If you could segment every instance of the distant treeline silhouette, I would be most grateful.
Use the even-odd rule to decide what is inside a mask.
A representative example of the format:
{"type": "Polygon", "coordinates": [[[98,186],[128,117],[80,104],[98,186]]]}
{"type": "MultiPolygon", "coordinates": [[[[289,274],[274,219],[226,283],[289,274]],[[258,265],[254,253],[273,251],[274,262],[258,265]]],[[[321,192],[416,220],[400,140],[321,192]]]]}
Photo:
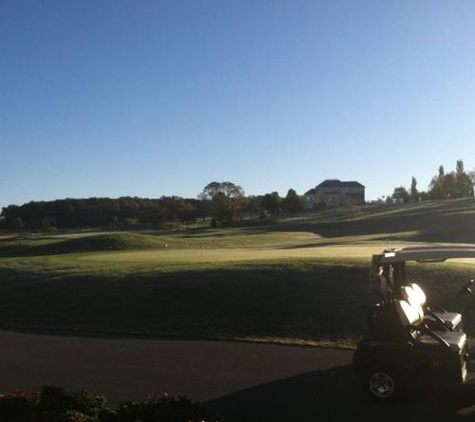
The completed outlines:
{"type": "Polygon", "coordinates": [[[48,229],[52,227],[63,228],[106,227],[129,226],[140,224],[151,225],[155,227],[163,226],[167,221],[177,221],[181,219],[207,217],[205,201],[172,197],[163,197],[159,199],[147,199],[135,197],[124,197],[116,199],[95,197],[86,199],[65,199],[52,201],[30,202],[21,206],[13,205],[3,208],[4,226],[10,229],[48,229]],[[186,208],[193,211],[191,216],[186,216],[187,212],[186,208]]]}
{"type": "Polygon", "coordinates": [[[260,196],[245,196],[241,187],[230,182],[212,182],[205,187],[198,199],[189,199],[176,196],[166,196],[156,199],[133,197],[110,198],[64,199],[52,201],[34,201],[21,205],[10,205],[2,209],[0,225],[4,228],[17,230],[26,229],[51,230],[55,228],[120,227],[143,225],[161,228],[168,223],[179,222],[187,225],[200,219],[204,221],[209,217],[210,225],[229,225],[250,217],[265,217],[269,215],[291,215],[303,211],[303,199],[291,188],[286,197],[282,199],[277,192],[260,196]]]}

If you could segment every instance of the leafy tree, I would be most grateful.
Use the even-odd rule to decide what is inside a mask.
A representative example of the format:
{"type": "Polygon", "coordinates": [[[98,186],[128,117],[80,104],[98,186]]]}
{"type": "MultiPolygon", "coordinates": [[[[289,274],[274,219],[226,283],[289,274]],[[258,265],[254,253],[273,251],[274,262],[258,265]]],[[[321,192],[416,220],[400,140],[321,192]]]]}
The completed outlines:
{"type": "Polygon", "coordinates": [[[415,177],[412,177],[411,184],[410,193],[410,197],[412,201],[417,201],[419,197],[419,193],[417,187],[417,181],[415,177]]]}
{"type": "Polygon", "coordinates": [[[233,204],[231,200],[227,198],[224,192],[219,192],[215,194],[212,200],[212,210],[213,216],[219,223],[227,225],[231,225],[233,221],[233,204]]]}
{"type": "Polygon", "coordinates": [[[303,201],[302,197],[298,195],[294,189],[289,189],[289,190],[284,201],[284,210],[289,213],[291,214],[295,214],[303,211],[303,201]]]}
{"type": "Polygon", "coordinates": [[[222,194],[229,199],[233,199],[240,198],[244,196],[244,190],[240,186],[230,182],[211,182],[205,187],[200,195],[199,194],[200,199],[204,199],[213,200],[218,194],[222,194]]]}
{"type": "Polygon", "coordinates": [[[251,196],[247,197],[247,210],[250,214],[251,218],[253,218],[255,214],[256,215],[260,215],[261,211],[261,206],[259,197],[255,196],[251,196]]]}
{"type": "Polygon", "coordinates": [[[430,196],[434,199],[440,199],[444,198],[446,194],[445,190],[445,173],[444,168],[441,164],[439,167],[438,175],[433,177],[430,183],[430,196]]]}
{"type": "Polygon", "coordinates": [[[177,196],[162,196],[160,199],[163,205],[167,221],[175,221],[179,219],[180,213],[180,209],[183,199],[177,196]]]}
{"type": "Polygon", "coordinates": [[[211,215],[212,213],[212,204],[210,200],[205,199],[201,200],[197,199],[191,199],[189,200],[188,200],[195,208],[196,217],[202,219],[203,222],[205,222],[207,216],[211,215]]]}
{"type": "Polygon", "coordinates": [[[393,200],[397,201],[401,201],[405,203],[407,203],[409,200],[409,194],[405,188],[401,186],[396,188],[395,188],[393,193],[392,196],[391,196],[393,200]]]}
{"type": "Polygon", "coordinates": [[[212,207],[212,214],[216,221],[222,224],[231,225],[234,219],[234,214],[241,205],[244,197],[244,191],[240,186],[230,182],[210,182],[203,190],[199,197],[200,199],[211,201],[212,207]]]}
{"type": "Polygon", "coordinates": [[[196,207],[189,202],[183,201],[179,203],[178,210],[180,220],[185,224],[186,230],[188,229],[189,224],[196,221],[196,207]]]}
{"type": "Polygon", "coordinates": [[[473,181],[468,173],[464,172],[464,165],[462,160],[458,160],[456,164],[455,181],[456,185],[453,193],[455,197],[466,197],[473,196],[474,192],[474,186],[473,181]]]}
{"type": "Polygon", "coordinates": [[[261,202],[262,202],[262,207],[267,210],[270,214],[276,214],[281,206],[282,206],[282,199],[279,195],[278,192],[273,192],[264,195],[261,202]]]}
{"type": "Polygon", "coordinates": [[[235,216],[236,217],[241,221],[243,221],[246,215],[249,211],[251,202],[249,198],[243,196],[236,199],[234,204],[233,207],[233,212],[235,216]]]}
{"type": "Polygon", "coordinates": [[[443,166],[440,166],[438,175],[431,180],[429,194],[432,199],[460,198],[464,197],[473,196],[474,192],[474,182],[470,176],[470,174],[467,174],[464,169],[464,165],[462,160],[457,160],[455,172],[445,174],[443,166]]]}
{"type": "Polygon", "coordinates": [[[472,186],[475,186],[475,170],[470,172],[469,171],[468,176],[472,184],[472,186]]]}

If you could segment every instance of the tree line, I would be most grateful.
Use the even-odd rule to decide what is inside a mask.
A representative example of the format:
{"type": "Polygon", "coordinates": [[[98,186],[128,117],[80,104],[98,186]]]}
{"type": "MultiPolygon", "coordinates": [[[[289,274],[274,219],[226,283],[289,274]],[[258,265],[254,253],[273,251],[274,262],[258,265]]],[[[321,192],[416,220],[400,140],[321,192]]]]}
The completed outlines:
{"type": "Polygon", "coordinates": [[[209,221],[212,226],[231,225],[249,218],[265,218],[271,215],[294,215],[303,211],[303,199],[291,188],[284,199],[275,192],[260,196],[246,196],[242,187],[231,182],[212,182],[207,185],[196,199],[184,198],[177,196],[166,196],[156,199],[133,197],[110,198],[64,199],[52,201],[34,201],[21,205],[9,205],[1,210],[0,228],[19,230],[23,229],[44,230],[96,227],[122,227],[139,226],[166,227],[167,223],[182,223],[187,226],[198,220],[209,221]]]}
{"type": "Polygon", "coordinates": [[[475,171],[469,172],[465,172],[463,160],[459,159],[456,163],[456,170],[446,173],[444,167],[440,165],[437,174],[432,178],[427,191],[419,191],[417,187],[417,179],[413,176],[409,190],[402,186],[396,187],[391,195],[387,197],[387,201],[394,201],[403,202],[427,200],[452,199],[470,197],[474,195],[475,177],[475,171]]]}
{"type": "MultiPolygon", "coordinates": [[[[270,216],[293,216],[304,212],[303,198],[293,189],[289,189],[285,197],[281,197],[277,191],[258,196],[246,196],[242,187],[231,182],[215,182],[208,183],[196,199],[184,198],[177,196],[163,196],[157,199],[133,197],[110,198],[64,199],[52,201],[34,201],[21,205],[10,205],[3,208],[0,217],[0,228],[17,230],[28,229],[49,231],[54,229],[110,227],[114,228],[135,226],[164,227],[169,223],[182,223],[187,226],[198,220],[209,221],[212,226],[227,226],[253,218],[265,219],[270,216]]],[[[465,172],[463,160],[457,160],[455,171],[446,173],[444,167],[440,166],[437,174],[432,178],[428,191],[418,191],[416,178],[413,176],[409,190],[402,186],[396,187],[391,195],[386,198],[387,202],[404,202],[434,199],[446,199],[474,196],[475,172],[465,172]]]]}

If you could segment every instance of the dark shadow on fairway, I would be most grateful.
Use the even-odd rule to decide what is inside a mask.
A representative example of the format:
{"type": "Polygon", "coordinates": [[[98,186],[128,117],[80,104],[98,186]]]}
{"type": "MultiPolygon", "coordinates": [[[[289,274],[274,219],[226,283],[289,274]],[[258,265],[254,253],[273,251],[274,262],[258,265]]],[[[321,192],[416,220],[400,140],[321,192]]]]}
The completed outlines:
{"type": "Polygon", "coordinates": [[[436,421],[453,421],[458,420],[475,421],[475,386],[467,386],[445,394],[438,392],[427,392],[412,394],[400,402],[394,404],[380,405],[369,400],[361,389],[349,366],[343,366],[324,371],[316,371],[258,386],[204,403],[212,417],[224,422],[258,422],[262,421],[283,422],[295,421],[302,422],[321,420],[341,421],[346,420],[362,420],[370,421],[377,420],[405,422],[425,420],[436,421]]]}

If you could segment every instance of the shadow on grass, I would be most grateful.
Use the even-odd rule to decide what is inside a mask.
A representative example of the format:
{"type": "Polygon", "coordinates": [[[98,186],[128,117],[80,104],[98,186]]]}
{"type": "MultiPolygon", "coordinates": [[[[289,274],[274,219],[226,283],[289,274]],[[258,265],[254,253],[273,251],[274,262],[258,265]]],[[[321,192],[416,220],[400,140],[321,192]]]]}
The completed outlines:
{"type": "MultiPolygon", "coordinates": [[[[427,242],[473,243],[475,238],[475,218],[467,216],[462,217],[457,215],[422,215],[417,217],[407,216],[380,218],[376,220],[364,220],[344,221],[336,223],[326,223],[302,224],[299,228],[300,231],[312,232],[324,238],[330,239],[340,237],[363,236],[374,236],[379,240],[384,233],[391,233],[391,238],[396,238],[401,237],[404,241],[427,242]],[[406,235],[409,232],[415,232],[410,236],[406,235]]],[[[274,231],[296,231],[295,227],[291,225],[276,226],[274,231]]]]}
{"type": "MultiPolygon", "coordinates": [[[[226,339],[235,338],[287,338],[311,340],[329,340],[356,339],[366,328],[366,312],[362,307],[374,303],[375,298],[367,293],[368,270],[366,266],[335,263],[326,265],[311,261],[298,261],[225,268],[167,272],[137,273],[115,273],[113,269],[100,273],[82,273],[74,267],[70,270],[42,268],[21,269],[7,268],[0,269],[0,325],[5,328],[68,330],[82,332],[153,334],[160,337],[226,339]]],[[[470,278],[471,268],[450,268],[434,264],[429,267],[410,267],[411,280],[421,285],[427,293],[430,300],[451,310],[458,311],[466,306],[467,299],[456,297],[460,287],[470,278]]],[[[465,329],[471,336],[475,331],[475,325],[468,320],[465,329]]]]}
{"type": "Polygon", "coordinates": [[[207,402],[205,405],[212,417],[224,422],[258,422],[262,421],[283,422],[295,421],[304,422],[313,422],[319,420],[339,421],[348,420],[363,420],[370,421],[377,420],[405,422],[426,420],[437,421],[475,420],[475,386],[464,386],[445,395],[437,391],[427,392],[413,392],[401,402],[383,405],[371,402],[361,389],[349,366],[341,366],[325,371],[315,371],[254,387],[207,402]]]}
{"type": "Polygon", "coordinates": [[[3,327],[61,329],[80,331],[151,333],[164,337],[205,338],[267,337],[313,339],[354,338],[362,331],[366,317],[361,308],[368,300],[366,290],[366,267],[350,267],[341,265],[321,266],[317,264],[295,263],[291,265],[280,263],[271,266],[205,270],[118,276],[107,274],[103,276],[67,274],[53,271],[29,271],[10,269],[0,270],[0,322],[3,327]]]}

